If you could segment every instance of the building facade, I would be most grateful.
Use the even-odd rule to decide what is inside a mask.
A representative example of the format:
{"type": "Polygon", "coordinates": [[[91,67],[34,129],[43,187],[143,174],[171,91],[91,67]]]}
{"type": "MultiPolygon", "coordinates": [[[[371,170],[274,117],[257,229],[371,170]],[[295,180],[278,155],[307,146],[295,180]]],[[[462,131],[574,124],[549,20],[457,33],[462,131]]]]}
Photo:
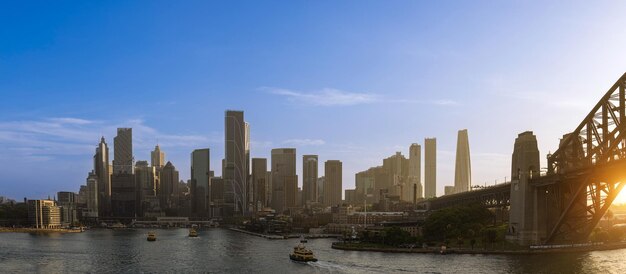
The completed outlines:
{"type": "MultiPolygon", "coordinates": [[[[224,195],[232,195],[232,210],[234,214],[241,215],[245,215],[248,207],[247,202],[247,186],[248,168],[246,164],[247,155],[246,154],[246,127],[244,119],[244,111],[227,110],[225,114],[225,153],[223,177],[227,189],[224,195]]],[[[227,197],[226,202],[231,200],[227,197]]]]}
{"type": "Polygon", "coordinates": [[[426,138],[424,143],[425,147],[425,165],[424,179],[425,183],[424,192],[425,198],[431,198],[436,197],[436,138],[426,138]]]}
{"type": "Polygon", "coordinates": [[[410,196],[412,199],[417,200],[423,198],[423,188],[421,180],[421,146],[416,143],[412,143],[409,149],[409,178],[408,180],[410,184],[415,190],[415,194],[410,196]]]}
{"type": "Polygon", "coordinates": [[[111,176],[111,208],[112,216],[117,217],[124,217],[128,218],[135,217],[137,212],[137,203],[136,199],[137,195],[137,190],[134,177],[134,165],[132,139],[132,128],[117,128],[117,135],[114,139],[114,149],[113,172],[111,176]]]}
{"type": "Polygon", "coordinates": [[[318,169],[318,155],[303,155],[302,168],[303,188],[302,186],[303,194],[303,206],[312,203],[316,203],[318,195],[317,191],[318,169]]]}
{"type": "Polygon", "coordinates": [[[48,229],[61,228],[61,212],[55,201],[51,200],[28,200],[28,215],[30,224],[35,228],[48,229]]]}
{"type": "Polygon", "coordinates": [[[469,146],[468,133],[467,129],[458,130],[457,145],[456,155],[455,172],[455,179],[454,192],[459,193],[469,191],[471,188],[471,170],[470,151],[469,146]]]}
{"type": "Polygon", "coordinates": [[[192,152],[191,157],[191,184],[190,188],[191,192],[191,209],[194,214],[200,216],[209,216],[209,209],[208,209],[210,193],[210,151],[209,147],[204,149],[197,149],[192,152]]]}
{"type": "Polygon", "coordinates": [[[111,182],[109,156],[109,148],[103,136],[96,150],[94,157],[94,170],[96,175],[98,179],[98,203],[99,201],[98,214],[100,216],[109,216],[111,213],[111,182]]]}
{"type": "Polygon", "coordinates": [[[272,208],[276,210],[277,213],[281,213],[287,209],[296,206],[297,185],[296,164],[296,148],[279,148],[277,149],[272,149],[271,154],[272,190],[272,208]]]}
{"type": "Polygon", "coordinates": [[[342,162],[338,160],[329,160],[325,162],[325,174],[324,197],[324,206],[336,206],[341,205],[342,199],[342,162]]]}
{"type": "Polygon", "coordinates": [[[263,158],[252,158],[251,166],[252,166],[251,182],[250,182],[253,187],[253,192],[252,199],[255,211],[261,210],[268,205],[266,203],[267,199],[268,185],[266,180],[267,174],[267,159],[263,158]]]}

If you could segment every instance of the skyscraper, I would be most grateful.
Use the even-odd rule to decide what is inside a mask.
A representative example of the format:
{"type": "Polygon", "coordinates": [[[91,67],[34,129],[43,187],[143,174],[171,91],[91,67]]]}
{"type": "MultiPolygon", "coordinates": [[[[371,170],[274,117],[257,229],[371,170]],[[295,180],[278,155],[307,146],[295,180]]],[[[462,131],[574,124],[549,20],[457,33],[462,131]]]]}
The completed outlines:
{"type": "Polygon", "coordinates": [[[132,128],[117,128],[117,135],[114,139],[114,149],[113,172],[114,174],[118,174],[122,173],[133,174],[133,159],[132,132],[132,128]]]}
{"type": "Polygon", "coordinates": [[[414,187],[416,191],[415,198],[411,194],[411,198],[419,199],[423,197],[422,191],[421,174],[421,146],[416,143],[412,143],[409,149],[409,180],[412,191],[414,187]]]}
{"type": "Polygon", "coordinates": [[[296,148],[279,148],[277,149],[272,149],[271,154],[272,190],[272,208],[281,213],[288,208],[296,206],[297,185],[296,164],[296,148]]]}
{"type": "Polygon", "coordinates": [[[155,206],[153,205],[156,198],[157,190],[157,181],[156,168],[153,166],[149,166],[147,161],[137,161],[135,167],[135,180],[137,189],[136,194],[137,208],[137,212],[138,216],[145,216],[147,212],[154,211],[155,206]]]}
{"type": "Polygon", "coordinates": [[[151,166],[158,168],[160,168],[164,166],[165,162],[165,153],[161,151],[159,145],[156,145],[154,150],[152,151],[151,152],[151,166]]]}
{"type": "Polygon", "coordinates": [[[252,168],[251,181],[250,183],[253,187],[253,193],[252,198],[253,204],[256,210],[264,208],[266,206],[267,196],[267,179],[266,181],[267,173],[267,159],[263,158],[252,158],[252,168]]]}
{"type": "Polygon", "coordinates": [[[172,163],[168,161],[164,167],[162,168],[160,176],[161,180],[161,192],[159,193],[160,205],[162,209],[167,209],[171,211],[177,209],[178,205],[178,194],[179,174],[178,172],[172,163]]]}
{"type": "Polygon", "coordinates": [[[245,201],[247,205],[247,211],[254,211],[254,205],[253,198],[254,194],[253,192],[254,188],[252,183],[250,182],[251,178],[250,145],[250,124],[247,122],[245,122],[245,152],[246,178],[246,194],[247,200],[245,201]]]}
{"type": "Polygon", "coordinates": [[[455,179],[454,192],[459,193],[469,191],[471,186],[471,170],[470,153],[467,129],[463,129],[458,131],[457,145],[456,156],[455,175],[455,179]]]}
{"type": "Polygon", "coordinates": [[[341,205],[342,197],[342,162],[338,160],[329,160],[325,162],[325,174],[324,197],[324,206],[332,206],[341,205]]]}
{"type": "Polygon", "coordinates": [[[209,147],[204,149],[197,149],[192,152],[191,157],[191,184],[190,188],[192,197],[191,202],[192,212],[201,216],[208,216],[209,214],[208,202],[210,193],[209,191],[210,169],[210,151],[209,147]]]}
{"type": "Polygon", "coordinates": [[[99,207],[98,202],[98,177],[94,171],[91,171],[88,176],[86,180],[87,192],[87,200],[86,204],[87,206],[87,210],[83,212],[83,217],[94,218],[98,218],[98,211],[99,207]]]}
{"type": "Polygon", "coordinates": [[[132,128],[117,128],[117,135],[114,139],[114,149],[113,172],[111,179],[111,207],[112,215],[116,217],[135,217],[137,212],[136,193],[137,189],[135,183],[134,176],[132,142],[132,128]]]}
{"type": "Polygon", "coordinates": [[[324,201],[324,194],[325,178],[324,176],[317,178],[317,191],[318,195],[317,197],[317,201],[323,203],[324,201]]]}
{"type": "MultiPolygon", "coordinates": [[[[244,120],[244,115],[243,111],[239,111],[227,110],[225,114],[225,163],[223,176],[227,189],[224,195],[232,196],[233,210],[235,214],[246,214],[247,210],[247,180],[246,151],[246,128],[244,120]]],[[[227,202],[232,199],[226,197],[227,202]]]]}
{"type": "Polygon", "coordinates": [[[98,193],[99,209],[98,207],[99,216],[109,216],[111,211],[111,180],[109,168],[109,151],[107,143],[106,144],[105,140],[103,136],[96,150],[94,157],[94,170],[96,175],[98,179],[98,193]]]}
{"type": "Polygon", "coordinates": [[[303,195],[303,207],[308,203],[312,203],[317,202],[317,197],[318,195],[317,190],[318,168],[318,155],[303,155],[303,174],[302,172],[303,180],[303,189],[302,187],[303,195]]]}
{"type": "Polygon", "coordinates": [[[425,172],[424,176],[425,186],[425,198],[431,198],[436,197],[436,138],[426,138],[424,143],[425,147],[425,172]]]}

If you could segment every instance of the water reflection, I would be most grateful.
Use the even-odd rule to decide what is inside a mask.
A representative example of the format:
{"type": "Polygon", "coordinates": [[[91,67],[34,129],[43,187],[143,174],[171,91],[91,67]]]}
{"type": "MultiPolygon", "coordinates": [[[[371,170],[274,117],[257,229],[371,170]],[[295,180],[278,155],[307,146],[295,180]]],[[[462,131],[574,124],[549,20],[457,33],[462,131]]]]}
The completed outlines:
{"type": "Polygon", "coordinates": [[[83,233],[37,235],[14,233],[0,233],[0,269],[5,273],[20,272],[95,272],[102,273],[171,272],[300,273],[493,273],[626,273],[626,266],[623,262],[626,252],[622,250],[552,255],[532,255],[510,256],[477,255],[395,254],[334,250],[330,248],[331,239],[310,240],[307,246],[313,250],[320,261],[308,264],[292,263],[287,256],[299,239],[281,240],[268,240],[223,229],[199,230],[199,238],[189,238],[187,229],[157,229],[157,242],[146,242],[147,230],[94,230],[83,233]]]}

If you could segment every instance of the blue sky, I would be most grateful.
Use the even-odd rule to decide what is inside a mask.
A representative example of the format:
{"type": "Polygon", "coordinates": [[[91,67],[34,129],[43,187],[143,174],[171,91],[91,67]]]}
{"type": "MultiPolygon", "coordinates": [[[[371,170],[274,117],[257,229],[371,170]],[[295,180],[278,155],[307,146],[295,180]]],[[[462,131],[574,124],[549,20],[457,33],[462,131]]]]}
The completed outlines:
{"type": "Polygon", "coordinates": [[[410,144],[431,136],[438,139],[438,194],[454,180],[454,156],[457,130],[468,128],[474,185],[501,181],[510,174],[510,156],[516,134],[531,129],[537,134],[542,155],[555,150],[560,136],[574,129],[602,95],[626,69],[625,2],[545,1],[238,1],[219,2],[199,1],[77,1],[39,2],[19,1],[0,5],[0,195],[19,199],[45,197],[61,190],[77,191],[92,167],[91,157],[102,134],[112,146],[116,126],[133,126],[136,160],[146,160],[157,141],[186,180],[189,176],[189,153],[196,148],[210,147],[213,167],[219,174],[223,148],[224,109],[243,109],[252,131],[252,157],[268,157],[273,147],[297,147],[299,175],[301,154],[319,154],[321,160],[338,159],[344,162],[344,188],[354,187],[354,173],[382,163],[382,159],[402,150],[406,156],[410,144]]]}

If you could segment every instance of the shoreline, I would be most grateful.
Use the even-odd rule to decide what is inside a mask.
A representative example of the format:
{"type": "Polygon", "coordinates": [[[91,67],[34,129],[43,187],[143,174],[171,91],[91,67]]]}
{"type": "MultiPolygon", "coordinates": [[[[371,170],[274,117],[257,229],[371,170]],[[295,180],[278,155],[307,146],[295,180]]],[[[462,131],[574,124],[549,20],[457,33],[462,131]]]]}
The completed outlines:
{"type": "MultiPolygon", "coordinates": [[[[582,252],[601,251],[607,250],[626,249],[626,242],[621,242],[619,243],[615,243],[582,247],[543,249],[532,249],[510,250],[493,250],[471,249],[465,249],[449,248],[446,250],[446,254],[497,255],[527,255],[550,254],[578,253],[582,252]]],[[[346,245],[340,242],[334,242],[331,247],[334,249],[350,251],[378,252],[389,253],[406,253],[429,254],[440,254],[440,248],[404,248],[382,247],[362,247],[346,245]]]]}
{"type": "Polygon", "coordinates": [[[83,232],[79,229],[65,229],[61,228],[57,229],[53,229],[31,228],[16,228],[4,227],[0,227],[0,233],[78,233],[83,232]]]}
{"type": "Polygon", "coordinates": [[[282,235],[275,235],[263,234],[236,228],[228,228],[229,230],[246,234],[259,237],[265,238],[271,240],[279,240],[299,238],[303,235],[307,240],[311,239],[328,238],[335,238],[341,235],[329,234],[293,234],[281,236],[282,235]]]}

